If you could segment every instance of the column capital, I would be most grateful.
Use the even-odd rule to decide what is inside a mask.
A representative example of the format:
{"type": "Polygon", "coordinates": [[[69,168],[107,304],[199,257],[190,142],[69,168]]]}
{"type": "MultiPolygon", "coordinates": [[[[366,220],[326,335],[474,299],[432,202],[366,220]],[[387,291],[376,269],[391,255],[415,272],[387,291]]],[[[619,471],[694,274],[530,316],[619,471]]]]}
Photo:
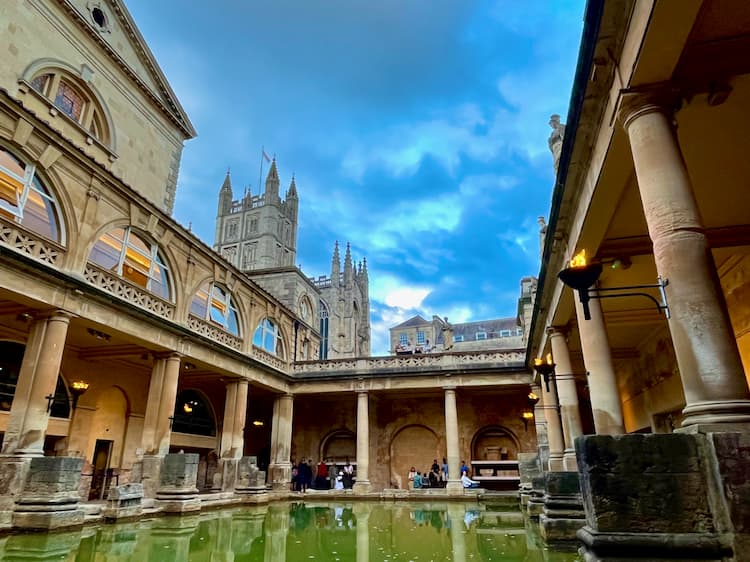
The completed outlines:
{"type": "Polygon", "coordinates": [[[455,393],[457,386],[455,385],[447,385],[443,386],[443,389],[446,393],[451,392],[455,393]]]}
{"type": "Polygon", "coordinates": [[[547,326],[545,330],[547,335],[550,337],[556,337],[558,336],[567,337],[570,329],[566,326],[547,326]]]}
{"type": "Polygon", "coordinates": [[[368,390],[362,389],[358,389],[354,391],[356,393],[358,397],[364,395],[364,396],[368,396],[369,392],[368,390]]]}
{"type": "Polygon", "coordinates": [[[671,120],[672,116],[680,107],[682,103],[682,97],[677,87],[669,81],[621,90],[620,95],[620,103],[617,114],[618,119],[626,131],[634,120],[639,117],[654,112],[662,113],[671,120]]]}
{"type": "Polygon", "coordinates": [[[69,323],[71,319],[75,318],[77,316],[73,313],[62,309],[53,309],[51,310],[43,311],[32,313],[34,320],[47,320],[58,321],[62,322],[69,323]]]}
{"type": "Polygon", "coordinates": [[[152,356],[156,359],[173,360],[171,361],[177,360],[181,360],[183,357],[183,355],[177,352],[171,351],[167,351],[163,352],[151,352],[152,356]]]}

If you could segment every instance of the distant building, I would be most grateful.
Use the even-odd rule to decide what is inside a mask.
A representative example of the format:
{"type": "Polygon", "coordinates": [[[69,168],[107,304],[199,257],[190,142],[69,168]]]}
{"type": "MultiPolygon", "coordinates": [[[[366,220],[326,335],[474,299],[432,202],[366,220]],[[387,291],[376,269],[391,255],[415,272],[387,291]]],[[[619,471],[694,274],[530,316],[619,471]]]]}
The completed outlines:
{"type": "Polygon", "coordinates": [[[536,288],[536,277],[526,277],[521,280],[521,295],[518,301],[518,316],[461,323],[450,323],[448,317],[442,318],[434,314],[431,321],[417,315],[390,329],[390,349],[392,353],[402,353],[444,351],[475,351],[493,349],[518,349],[526,346],[526,334],[533,305],[533,301],[536,288]]]}

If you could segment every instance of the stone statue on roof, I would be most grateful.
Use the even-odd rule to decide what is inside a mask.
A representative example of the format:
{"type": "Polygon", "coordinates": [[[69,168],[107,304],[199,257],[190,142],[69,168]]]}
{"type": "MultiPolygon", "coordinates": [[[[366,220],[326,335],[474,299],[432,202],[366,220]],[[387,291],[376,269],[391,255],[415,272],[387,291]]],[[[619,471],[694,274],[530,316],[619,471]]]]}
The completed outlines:
{"type": "Polygon", "coordinates": [[[554,113],[550,118],[549,124],[553,129],[548,140],[548,144],[553,156],[553,163],[556,174],[557,173],[565,131],[565,125],[560,122],[560,115],[554,113]]]}

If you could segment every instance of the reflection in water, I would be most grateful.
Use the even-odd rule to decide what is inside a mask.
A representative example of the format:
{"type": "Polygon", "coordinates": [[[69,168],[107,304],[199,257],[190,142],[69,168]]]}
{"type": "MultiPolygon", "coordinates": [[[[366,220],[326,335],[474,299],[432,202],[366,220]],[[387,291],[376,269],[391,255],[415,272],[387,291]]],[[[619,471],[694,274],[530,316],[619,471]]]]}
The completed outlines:
{"type": "Polygon", "coordinates": [[[447,503],[414,504],[355,502],[346,503],[299,502],[211,512],[183,517],[166,517],[140,522],[87,528],[82,531],[64,533],[15,535],[0,539],[0,561],[127,562],[290,562],[294,561],[355,562],[415,560],[441,560],[454,562],[485,561],[571,562],[577,559],[573,553],[554,553],[544,549],[533,527],[524,528],[524,520],[519,511],[479,504],[447,503]]]}

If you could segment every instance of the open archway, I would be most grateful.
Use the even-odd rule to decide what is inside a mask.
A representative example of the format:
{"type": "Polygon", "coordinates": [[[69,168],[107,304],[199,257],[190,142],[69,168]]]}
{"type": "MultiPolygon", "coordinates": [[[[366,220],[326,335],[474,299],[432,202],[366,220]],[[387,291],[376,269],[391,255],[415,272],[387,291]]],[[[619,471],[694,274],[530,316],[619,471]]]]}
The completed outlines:
{"type": "Polygon", "coordinates": [[[343,465],[348,459],[353,461],[356,457],[356,435],[351,431],[347,429],[338,429],[325,436],[321,442],[320,447],[320,458],[330,464],[339,464],[343,465]]]}
{"type": "Polygon", "coordinates": [[[439,459],[443,456],[440,451],[440,441],[436,433],[428,427],[420,425],[411,425],[402,428],[394,435],[390,447],[390,480],[393,486],[403,489],[408,488],[408,472],[413,465],[419,472],[429,471],[434,458],[439,459]]]}
{"type": "Polygon", "coordinates": [[[482,428],[476,432],[472,440],[471,448],[472,460],[516,460],[520,447],[520,443],[517,437],[511,430],[499,425],[490,425],[482,428]]]}

